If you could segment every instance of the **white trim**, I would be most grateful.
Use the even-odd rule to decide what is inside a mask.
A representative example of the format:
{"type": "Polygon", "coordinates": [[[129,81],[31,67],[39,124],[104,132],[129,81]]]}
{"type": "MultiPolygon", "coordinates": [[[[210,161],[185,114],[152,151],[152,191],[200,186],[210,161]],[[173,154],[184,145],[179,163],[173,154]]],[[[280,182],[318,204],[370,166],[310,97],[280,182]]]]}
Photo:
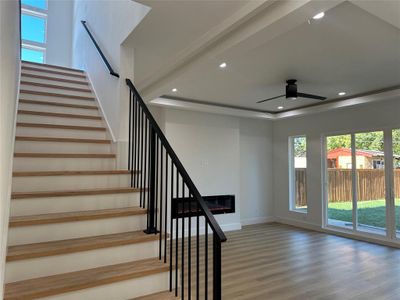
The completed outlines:
{"type": "Polygon", "coordinates": [[[281,217],[275,217],[275,222],[282,223],[280,224],[285,224],[293,226],[307,229],[315,231],[323,232],[323,229],[319,226],[305,221],[297,220],[281,217]]]}
{"type": "Polygon", "coordinates": [[[259,224],[266,223],[272,223],[276,220],[274,216],[266,216],[264,217],[259,217],[242,219],[241,221],[241,225],[243,226],[259,224]]]}
{"type": "Polygon", "coordinates": [[[89,82],[89,87],[92,92],[94,95],[97,103],[100,109],[101,114],[105,122],[112,139],[113,143],[116,143],[117,141],[111,127],[104,110],[101,104],[100,98],[98,96],[98,94],[97,94],[89,74],[88,72],[85,72],[86,77],[89,82]]]}

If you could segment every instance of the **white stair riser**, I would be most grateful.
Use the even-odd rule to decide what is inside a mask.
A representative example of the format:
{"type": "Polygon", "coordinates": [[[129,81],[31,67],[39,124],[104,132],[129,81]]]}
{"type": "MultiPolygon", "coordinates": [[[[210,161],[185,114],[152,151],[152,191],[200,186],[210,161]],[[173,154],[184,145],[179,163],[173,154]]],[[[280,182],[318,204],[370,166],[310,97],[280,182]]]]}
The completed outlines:
{"type": "Polygon", "coordinates": [[[63,153],[111,153],[111,144],[84,143],[64,142],[57,142],[27,141],[16,141],[15,146],[15,152],[36,152],[63,153]]]}
{"type": "Polygon", "coordinates": [[[27,127],[17,126],[16,135],[19,136],[31,136],[50,137],[73,138],[81,138],[102,139],[106,139],[107,135],[106,131],[90,130],[85,130],[65,129],[51,128],[31,127],[27,127]]]}
{"type": "Polygon", "coordinates": [[[39,298],[43,300],[84,300],[125,300],[152,294],[164,291],[168,289],[169,272],[161,273],[137,278],[99,286],[82,290],[58,295],[44,298],[39,298]]]}
{"type": "Polygon", "coordinates": [[[119,217],[95,220],[70,222],[51,224],[37,225],[18,227],[10,227],[8,237],[8,245],[16,245],[42,242],[75,238],[93,236],[118,233],[122,232],[143,230],[146,226],[146,215],[135,215],[133,216],[119,217]]]}
{"type": "Polygon", "coordinates": [[[86,196],[54,197],[33,198],[27,199],[16,199],[11,201],[11,216],[17,216],[37,214],[56,213],[91,210],[104,209],[121,208],[133,206],[139,206],[140,197],[138,193],[127,193],[125,194],[95,195],[86,196]]]}
{"type": "MultiPolygon", "coordinates": [[[[64,97],[57,97],[45,95],[38,95],[22,93],[20,97],[20,99],[33,100],[41,101],[45,101],[61,103],[79,104],[86,105],[96,105],[96,101],[94,100],[90,100],[64,97]]],[[[68,95],[68,92],[64,93],[68,95]]]]}
{"type": "Polygon", "coordinates": [[[79,75],[84,74],[83,72],[67,69],[56,68],[50,67],[43,65],[39,65],[26,63],[22,63],[22,67],[26,67],[38,69],[44,71],[52,71],[63,72],[71,74],[77,74],[79,75]]]}
{"type": "Polygon", "coordinates": [[[13,177],[12,188],[12,192],[37,191],[73,190],[82,189],[103,188],[126,187],[130,186],[130,175],[75,175],[73,176],[47,176],[17,177],[13,177]]]}
{"type": "Polygon", "coordinates": [[[79,119],[81,118],[64,118],[48,116],[42,116],[22,114],[18,114],[17,119],[18,122],[35,123],[41,123],[57,125],[64,125],[85,126],[105,127],[103,120],[79,119]]]}
{"type": "Polygon", "coordinates": [[[48,276],[87,269],[116,264],[156,257],[158,254],[158,241],[152,241],[148,242],[98,249],[73,253],[29,259],[7,262],[6,269],[6,283],[40,277],[48,276]]]}
{"type": "Polygon", "coordinates": [[[70,190],[79,189],[105,188],[124,187],[130,187],[130,174],[121,174],[119,175],[82,175],[60,176],[41,176],[19,177],[13,177],[12,188],[13,192],[42,191],[70,190]]]}
{"type": "Polygon", "coordinates": [[[57,171],[90,170],[110,170],[115,169],[116,160],[112,158],[30,158],[14,157],[14,171],[57,171]]]}
{"type": "MultiPolygon", "coordinates": [[[[24,76],[22,73],[21,80],[21,81],[25,81],[37,83],[42,83],[46,84],[59,85],[68,87],[85,88],[85,89],[89,87],[90,88],[86,81],[79,79],[74,79],[74,81],[78,81],[86,84],[81,84],[65,82],[61,82],[56,80],[43,79],[31,77],[29,76],[24,76]]],[[[45,75],[43,76],[51,77],[53,76],[50,76],[45,75]]]]}
{"type": "MultiPolygon", "coordinates": [[[[63,94],[80,96],[89,97],[94,97],[88,87],[83,86],[79,88],[87,89],[89,91],[79,91],[67,89],[50,87],[38,86],[27,84],[21,84],[21,89],[23,90],[40,92],[51,93],[63,94]]],[[[21,93],[20,95],[20,99],[31,99],[32,94],[26,93],[21,93]]],[[[55,84],[55,83],[51,85],[65,86],[63,85],[65,84],[55,84]]],[[[53,98],[57,98],[59,97],[55,97],[53,98]]]]}
{"type": "Polygon", "coordinates": [[[29,70],[23,69],[22,72],[24,74],[30,74],[34,75],[45,76],[49,77],[65,79],[72,80],[80,81],[85,82],[86,80],[86,78],[79,77],[67,75],[63,75],[50,73],[39,71],[29,70]]]}
{"type": "Polygon", "coordinates": [[[100,116],[99,111],[98,109],[88,109],[80,108],[62,107],[58,106],[46,105],[34,104],[20,103],[19,105],[19,109],[21,110],[38,111],[45,112],[58,113],[77,114],[95,116],[100,116]]]}

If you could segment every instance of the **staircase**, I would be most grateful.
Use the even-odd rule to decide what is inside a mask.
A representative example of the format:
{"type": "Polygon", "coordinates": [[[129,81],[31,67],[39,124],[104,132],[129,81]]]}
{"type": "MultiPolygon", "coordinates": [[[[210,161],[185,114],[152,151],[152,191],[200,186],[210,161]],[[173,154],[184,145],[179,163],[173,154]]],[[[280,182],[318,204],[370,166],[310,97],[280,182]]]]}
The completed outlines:
{"type": "Polygon", "coordinates": [[[176,299],[174,294],[169,292],[171,274],[175,274],[170,265],[159,259],[160,233],[147,234],[143,232],[148,226],[148,209],[141,206],[141,195],[146,192],[146,187],[132,187],[132,176],[139,175],[143,171],[118,169],[112,141],[87,78],[83,71],[54,66],[23,62],[16,134],[11,207],[11,216],[9,224],[5,296],[5,300],[28,299],[94,299],[98,300],[155,299],[176,299]]]}

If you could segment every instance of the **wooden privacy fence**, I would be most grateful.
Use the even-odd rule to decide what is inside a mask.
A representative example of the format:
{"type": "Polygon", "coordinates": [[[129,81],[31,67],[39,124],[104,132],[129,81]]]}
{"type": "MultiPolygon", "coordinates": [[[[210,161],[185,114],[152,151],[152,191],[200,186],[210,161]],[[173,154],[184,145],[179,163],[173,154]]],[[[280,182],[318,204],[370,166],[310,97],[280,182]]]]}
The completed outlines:
{"type": "MultiPolygon", "coordinates": [[[[358,201],[365,201],[385,198],[385,177],[384,170],[376,169],[361,169],[357,171],[357,189],[358,201]]],[[[352,201],[352,174],[351,169],[328,169],[328,196],[329,202],[343,202],[352,201]]],[[[298,168],[296,171],[296,206],[303,206],[307,204],[306,193],[306,169],[298,168]]],[[[400,198],[400,185],[400,169],[395,169],[394,174],[395,197],[400,198]]]]}

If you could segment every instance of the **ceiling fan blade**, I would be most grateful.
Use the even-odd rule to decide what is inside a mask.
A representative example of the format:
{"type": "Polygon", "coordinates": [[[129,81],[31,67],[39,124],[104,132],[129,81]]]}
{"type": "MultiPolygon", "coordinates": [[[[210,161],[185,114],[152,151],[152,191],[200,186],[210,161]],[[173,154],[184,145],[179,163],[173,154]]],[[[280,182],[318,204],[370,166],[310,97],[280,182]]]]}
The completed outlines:
{"type": "Polygon", "coordinates": [[[316,95],[309,94],[303,93],[297,93],[298,97],[308,98],[320,100],[324,100],[328,98],[316,95]]]}
{"type": "Polygon", "coordinates": [[[286,95],[284,94],[282,95],[281,95],[274,97],[263,100],[257,101],[257,103],[260,103],[272,100],[283,97],[286,95]]]}

